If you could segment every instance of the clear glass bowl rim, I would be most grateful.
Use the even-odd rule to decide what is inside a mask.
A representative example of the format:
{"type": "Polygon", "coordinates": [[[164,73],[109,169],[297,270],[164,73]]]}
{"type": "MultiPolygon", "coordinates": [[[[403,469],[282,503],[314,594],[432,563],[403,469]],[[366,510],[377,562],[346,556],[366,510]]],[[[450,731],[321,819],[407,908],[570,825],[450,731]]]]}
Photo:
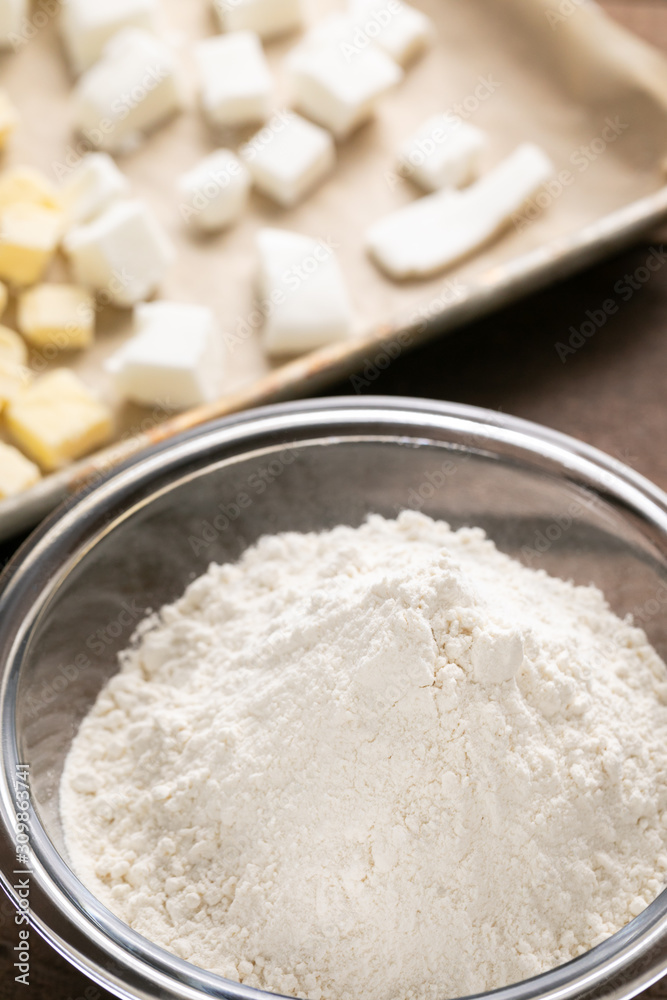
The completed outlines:
{"type": "MultiPolygon", "coordinates": [[[[249,453],[277,433],[299,433],[299,441],[331,437],[334,430],[351,438],[358,428],[372,426],[399,442],[408,438],[428,442],[428,429],[483,436],[499,443],[510,444],[561,469],[561,475],[586,480],[659,529],[667,553],[667,495],[648,480],[603,452],[541,425],[482,408],[422,399],[376,397],[337,397],[278,404],[249,411],[195,429],[135,457],[97,483],[92,491],[60,506],[21,547],[0,578],[0,653],[4,661],[0,691],[0,725],[3,765],[0,775],[0,835],[12,846],[15,818],[11,785],[18,760],[14,707],[24,634],[49,589],[44,586],[35,600],[32,585],[40,560],[63,565],[83,547],[90,527],[104,510],[108,510],[169,470],[177,481],[180,468],[197,456],[209,455],[211,465],[218,464],[224,449],[247,441],[249,453]]],[[[276,995],[242,985],[205,972],[152,944],[109,912],[71,873],[31,809],[32,882],[31,923],[54,949],[101,987],[129,1000],[225,998],[229,1000],[266,1000],[276,995]]],[[[592,998],[624,1000],[649,987],[667,972],[667,888],[637,917],[607,941],[574,960],[534,978],[480,995],[505,1000],[592,998]]],[[[11,872],[0,872],[0,883],[15,905],[18,901],[11,872]]]]}

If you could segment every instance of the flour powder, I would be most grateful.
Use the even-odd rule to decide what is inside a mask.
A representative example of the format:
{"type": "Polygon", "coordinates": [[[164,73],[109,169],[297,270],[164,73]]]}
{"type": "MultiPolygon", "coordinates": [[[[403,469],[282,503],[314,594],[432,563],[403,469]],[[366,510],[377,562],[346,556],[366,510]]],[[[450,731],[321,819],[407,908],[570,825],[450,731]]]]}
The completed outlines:
{"type": "Polygon", "coordinates": [[[485,990],[541,972],[603,941],[642,910],[663,887],[667,857],[667,684],[665,667],[640,630],[612,615],[601,593],[523,567],[497,550],[478,528],[459,531],[412,511],[391,522],[374,515],[360,528],[262,538],[236,565],[215,565],[146,625],[81,727],[66,763],[60,799],[67,844],[74,869],[96,896],[133,928],[186,960],[245,984],[316,1000],[424,1000],[485,990]]]}

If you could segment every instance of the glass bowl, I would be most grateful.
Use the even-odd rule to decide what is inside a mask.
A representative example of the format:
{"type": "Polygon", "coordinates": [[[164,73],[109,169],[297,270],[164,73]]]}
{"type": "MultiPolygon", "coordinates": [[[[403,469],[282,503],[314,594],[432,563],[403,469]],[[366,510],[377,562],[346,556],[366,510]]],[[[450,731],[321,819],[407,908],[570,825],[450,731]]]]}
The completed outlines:
{"type": "MultiPolygon", "coordinates": [[[[271,995],[209,974],[150,943],[113,915],[78,881],[67,864],[58,809],[58,787],[64,760],[76,729],[109,676],[117,670],[116,657],[145,613],[175,599],[213,561],[234,560],[261,535],[289,529],[320,530],[342,523],[359,525],[370,511],[392,516],[409,507],[457,525],[480,525],[504,551],[529,565],[583,584],[598,584],[619,616],[632,613],[663,657],[667,658],[667,496],[618,461],[560,434],[505,415],[459,405],[378,397],[311,401],[265,408],[210,425],[146,453],[62,508],[33,535],[6,570],[0,595],[1,717],[3,754],[0,797],[5,889],[18,902],[13,851],[27,837],[30,846],[29,905],[33,927],[77,968],[119,997],[203,1000],[203,996],[253,1000],[271,995]],[[22,784],[30,785],[29,823],[17,826],[17,807],[23,806],[22,784]]],[[[495,991],[498,1000],[550,997],[628,998],[659,979],[667,969],[667,891],[612,938],[573,961],[530,980],[495,991]]]]}

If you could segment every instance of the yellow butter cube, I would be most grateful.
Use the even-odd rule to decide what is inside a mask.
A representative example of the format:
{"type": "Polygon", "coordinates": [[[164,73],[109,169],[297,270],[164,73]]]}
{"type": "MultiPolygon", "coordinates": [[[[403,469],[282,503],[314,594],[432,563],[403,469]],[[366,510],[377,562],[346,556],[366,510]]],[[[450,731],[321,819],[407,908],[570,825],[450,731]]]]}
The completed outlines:
{"type": "Polygon", "coordinates": [[[0,357],[0,413],[11,402],[17,397],[20,392],[28,387],[32,381],[32,373],[24,366],[13,362],[4,360],[0,357]]]}
{"type": "Polygon", "coordinates": [[[6,411],[6,425],[15,440],[26,453],[48,471],[56,469],[92,450],[106,441],[112,432],[112,419],[110,411],[71,370],[61,368],[44,375],[11,402],[6,411]]]}
{"type": "Polygon", "coordinates": [[[25,166],[11,167],[0,174],[0,209],[12,205],[28,203],[56,210],[61,209],[61,200],[55,187],[47,177],[40,171],[34,168],[25,166]]]}
{"type": "Polygon", "coordinates": [[[19,122],[19,115],[17,110],[5,90],[0,90],[0,148],[4,147],[7,141],[16,128],[19,122]]]}
{"type": "Polygon", "coordinates": [[[94,300],[87,290],[77,285],[44,283],[27,290],[20,296],[17,315],[19,328],[29,343],[39,349],[49,344],[63,350],[85,348],[92,343],[94,331],[94,300]]]}
{"type": "Polygon", "coordinates": [[[33,204],[20,203],[0,209],[0,278],[19,286],[33,284],[39,280],[43,272],[55,253],[63,228],[63,213],[33,204]]]}
{"type": "Polygon", "coordinates": [[[22,337],[17,333],[6,326],[0,325],[0,361],[5,361],[20,365],[25,365],[28,360],[28,349],[22,337]]]}
{"type": "Polygon", "coordinates": [[[13,446],[0,442],[0,500],[19,494],[34,485],[41,477],[38,467],[13,446]]]}

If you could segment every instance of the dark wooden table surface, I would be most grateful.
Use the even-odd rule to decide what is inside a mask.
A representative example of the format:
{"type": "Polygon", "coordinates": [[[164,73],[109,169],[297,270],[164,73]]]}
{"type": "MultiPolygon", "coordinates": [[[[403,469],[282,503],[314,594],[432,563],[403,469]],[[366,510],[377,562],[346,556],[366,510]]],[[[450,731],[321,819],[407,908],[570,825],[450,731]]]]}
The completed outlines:
{"type": "MultiPolygon", "coordinates": [[[[561,361],[555,345],[568,339],[570,326],[578,327],[586,318],[586,310],[595,309],[612,294],[614,284],[643,265],[651,246],[667,245],[667,231],[650,235],[644,243],[579,276],[425,348],[403,357],[373,382],[368,392],[432,397],[480,405],[538,421],[604,449],[667,489],[667,268],[660,269],[581,349],[561,361]]],[[[108,996],[72,969],[33,933],[30,986],[15,985],[11,954],[17,940],[11,907],[0,893],[0,1000],[105,1000],[108,996]]],[[[604,6],[624,24],[667,51],[667,0],[605,0],[604,6]]],[[[334,387],[333,392],[351,394],[353,387],[348,381],[334,387]]],[[[10,555],[12,545],[0,546],[0,563],[10,555]]],[[[667,996],[667,987],[656,986],[650,994],[667,996]]]]}

